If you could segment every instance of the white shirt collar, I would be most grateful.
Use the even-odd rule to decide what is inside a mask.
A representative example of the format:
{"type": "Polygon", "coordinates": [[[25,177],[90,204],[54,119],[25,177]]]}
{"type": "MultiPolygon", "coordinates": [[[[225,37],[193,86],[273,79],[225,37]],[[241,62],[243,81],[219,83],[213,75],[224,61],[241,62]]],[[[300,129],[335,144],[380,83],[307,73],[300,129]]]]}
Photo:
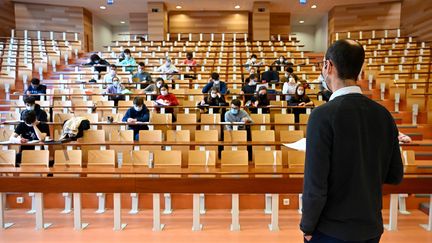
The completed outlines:
{"type": "Polygon", "coordinates": [[[329,100],[330,101],[336,98],[337,97],[353,93],[362,94],[361,88],[358,86],[348,86],[339,89],[332,94],[329,100]]]}

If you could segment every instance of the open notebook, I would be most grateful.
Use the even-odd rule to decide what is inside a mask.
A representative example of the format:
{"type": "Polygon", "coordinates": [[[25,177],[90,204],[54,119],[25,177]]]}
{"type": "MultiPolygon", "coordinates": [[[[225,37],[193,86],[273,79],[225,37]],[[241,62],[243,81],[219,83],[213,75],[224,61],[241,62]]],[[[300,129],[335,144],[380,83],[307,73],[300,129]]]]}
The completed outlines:
{"type": "Polygon", "coordinates": [[[289,143],[283,144],[285,146],[289,148],[290,148],[301,151],[306,151],[306,138],[303,138],[293,143],[289,143]]]}

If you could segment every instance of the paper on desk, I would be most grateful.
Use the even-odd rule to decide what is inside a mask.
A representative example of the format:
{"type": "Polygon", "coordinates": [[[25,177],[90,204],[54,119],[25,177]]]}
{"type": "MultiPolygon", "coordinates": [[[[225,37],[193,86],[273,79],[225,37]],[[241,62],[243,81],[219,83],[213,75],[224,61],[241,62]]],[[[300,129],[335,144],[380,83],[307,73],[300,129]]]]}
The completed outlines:
{"type": "Polygon", "coordinates": [[[306,151],[306,138],[303,138],[293,143],[282,144],[285,146],[289,148],[290,148],[301,151],[306,151]]]}

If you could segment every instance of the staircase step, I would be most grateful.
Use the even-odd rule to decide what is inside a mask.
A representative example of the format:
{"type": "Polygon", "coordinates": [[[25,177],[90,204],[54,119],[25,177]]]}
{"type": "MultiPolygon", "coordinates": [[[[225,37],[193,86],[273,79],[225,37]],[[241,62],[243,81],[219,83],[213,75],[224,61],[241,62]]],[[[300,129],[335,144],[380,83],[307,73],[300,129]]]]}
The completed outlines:
{"type": "Polygon", "coordinates": [[[419,210],[426,214],[427,215],[429,215],[429,202],[423,202],[425,203],[420,203],[419,208],[419,210]]]}

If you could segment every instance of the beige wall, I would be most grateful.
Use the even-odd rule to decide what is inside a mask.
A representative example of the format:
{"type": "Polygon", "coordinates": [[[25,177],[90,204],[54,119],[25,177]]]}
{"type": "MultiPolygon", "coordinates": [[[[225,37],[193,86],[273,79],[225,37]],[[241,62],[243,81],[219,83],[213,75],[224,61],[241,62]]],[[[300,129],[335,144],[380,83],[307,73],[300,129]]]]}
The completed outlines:
{"type": "Polygon", "coordinates": [[[425,41],[432,41],[432,0],[405,0],[402,2],[401,25],[404,35],[410,35],[418,37],[418,40],[425,41]]]}
{"type": "Polygon", "coordinates": [[[270,13],[270,33],[271,35],[280,34],[288,35],[291,31],[290,20],[290,13],[270,13]]]}
{"type": "Polygon", "coordinates": [[[400,27],[401,5],[401,1],[395,1],[397,2],[374,3],[350,5],[338,6],[334,7],[329,13],[328,23],[329,35],[330,39],[333,39],[333,33],[342,32],[364,30],[395,29],[400,27]]]}
{"type": "Polygon", "coordinates": [[[268,2],[254,2],[253,8],[252,19],[252,32],[253,40],[256,40],[265,41],[270,39],[270,3],[268,2]],[[260,13],[259,9],[265,9],[265,11],[260,13]]]}
{"type": "Polygon", "coordinates": [[[14,7],[13,3],[9,0],[0,0],[0,36],[10,36],[11,34],[11,29],[15,28],[15,18],[14,7]]]}
{"type": "Polygon", "coordinates": [[[172,33],[248,33],[248,29],[249,13],[244,11],[240,12],[220,11],[207,11],[197,12],[198,11],[183,12],[173,11],[169,13],[169,32],[172,33]]]}
{"type": "Polygon", "coordinates": [[[148,32],[148,14],[146,13],[129,13],[129,29],[130,33],[139,34],[144,34],[148,32]]]}

